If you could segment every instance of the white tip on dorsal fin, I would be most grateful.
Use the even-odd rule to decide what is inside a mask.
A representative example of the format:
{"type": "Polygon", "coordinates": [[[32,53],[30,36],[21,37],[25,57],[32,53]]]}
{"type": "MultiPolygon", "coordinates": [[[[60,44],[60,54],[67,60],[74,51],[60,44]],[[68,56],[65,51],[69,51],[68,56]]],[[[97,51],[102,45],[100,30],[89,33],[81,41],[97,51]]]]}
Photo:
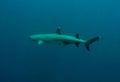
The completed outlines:
{"type": "Polygon", "coordinates": [[[61,30],[60,25],[58,28],[57,26],[56,32],[57,34],[61,34],[61,30]]]}

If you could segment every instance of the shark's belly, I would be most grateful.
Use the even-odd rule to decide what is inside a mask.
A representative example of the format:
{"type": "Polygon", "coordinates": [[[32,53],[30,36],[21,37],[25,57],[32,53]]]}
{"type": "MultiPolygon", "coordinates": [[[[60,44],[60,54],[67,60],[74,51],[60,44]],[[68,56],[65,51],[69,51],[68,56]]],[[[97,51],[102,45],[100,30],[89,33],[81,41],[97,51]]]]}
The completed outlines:
{"type": "Polygon", "coordinates": [[[47,38],[49,39],[44,39],[44,42],[49,44],[53,44],[64,45],[73,44],[79,41],[80,40],[73,40],[75,39],[71,40],[73,39],[60,38],[47,38]]]}

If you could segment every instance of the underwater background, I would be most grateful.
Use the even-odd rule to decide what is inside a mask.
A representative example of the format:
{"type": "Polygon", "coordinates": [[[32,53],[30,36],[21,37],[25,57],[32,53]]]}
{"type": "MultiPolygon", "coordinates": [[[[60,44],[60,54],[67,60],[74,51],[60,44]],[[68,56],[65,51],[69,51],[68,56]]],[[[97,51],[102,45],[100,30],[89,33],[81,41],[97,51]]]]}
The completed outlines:
{"type": "Polygon", "coordinates": [[[120,0],[0,0],[0,82],[120,82],[120,0]],[[100,40],[94,43],[90,47],[91,51],[89,52],[85,49],[84,45],[81,44],[79,48],[76,48],[75,45],[62,46],[56,45],[47,44],[39,45],[37,43],[30,41],[27,37],[32,34],[45,33],[55,33],[56,29],[60,25],[62,34],[65,34],[73,36],[77,33],[80,33],[80,38],[85,39],[89,39],[95,36],[100,36],[100,40]]]}

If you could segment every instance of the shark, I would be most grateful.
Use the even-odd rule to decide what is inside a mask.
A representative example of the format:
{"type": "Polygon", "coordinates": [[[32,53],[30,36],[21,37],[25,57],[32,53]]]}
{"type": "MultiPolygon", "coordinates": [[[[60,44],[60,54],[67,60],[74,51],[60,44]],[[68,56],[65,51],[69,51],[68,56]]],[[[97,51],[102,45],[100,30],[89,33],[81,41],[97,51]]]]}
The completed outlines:
{"type": "Polygon", "coordinates": [[[94,42],[99,40],[99,36],[96,36],[90,39],[86,40],[80,38],[78,32],[75,36],[71,36],[67,35],[61,33],[61,28],[59,27],[57,28],[55,33],[41,34],[36,34],[28,36],[28,40],[29,39],[35,42],[36,42],[40,45],[45,43],[49,43],[47,44],[51,43],[55,43],[59,45],[64,45],[75,44],[76,47],[79,47],[80,44],[84,44],[87,51],[90,51],[90,46],[89,48],[90,44],[94,43],[94,42]]]}

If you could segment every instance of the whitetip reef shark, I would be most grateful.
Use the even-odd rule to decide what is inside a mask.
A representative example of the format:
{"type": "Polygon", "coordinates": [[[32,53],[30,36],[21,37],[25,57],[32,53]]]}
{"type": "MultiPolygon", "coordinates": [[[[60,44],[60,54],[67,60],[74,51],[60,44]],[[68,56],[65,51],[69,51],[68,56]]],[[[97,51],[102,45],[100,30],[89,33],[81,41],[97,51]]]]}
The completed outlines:
{"type": "Polygon", "coordinates": [[[79,34],[76,34],[75,37],[67,35],[61,34],[61,31],[59,27],[56,29],[56,33],[48,34],[37,34],[29,36],[28,37],[29,39],[36,42],[40,45],[44,43],[56,43],[60,45],[64,45],[75,44],[77,48],[78,47],[80,46],[78,45],[82,43],[83,45],[84,43],[86,48],[89,52],[90,50],[89,45],[98,40],[99,40],[99,36],[94,37],[88,40],[84,40],[80,38],[79,39],[79,34]]]}

